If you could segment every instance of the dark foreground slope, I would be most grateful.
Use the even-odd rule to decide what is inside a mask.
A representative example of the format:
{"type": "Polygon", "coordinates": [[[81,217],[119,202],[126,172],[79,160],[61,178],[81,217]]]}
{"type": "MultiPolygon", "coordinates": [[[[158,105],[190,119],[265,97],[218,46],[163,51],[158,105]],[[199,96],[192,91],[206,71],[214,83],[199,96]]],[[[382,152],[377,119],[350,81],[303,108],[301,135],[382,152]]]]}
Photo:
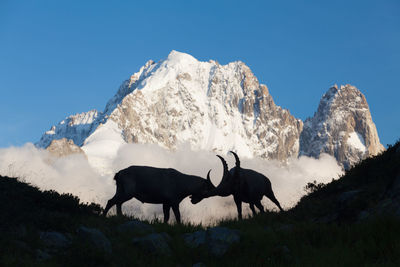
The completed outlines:
{"type": "Polygon", "coordinates": [[[155,221],[148,224],[135,221],[130,218],[104,218],[99,215],[101,208],[94,204],[79,204],[79,200],[71,195],[61,195],[51,191],[43,192],[14,178],[0,177],[0,266],[191,266],[200,262],[207,266],[279,266],[283,265],[314,266],[326,265],[330,266],[371,265],[400,266],[400,143],[397,143],[381,155],[365,160],[350,170],[340,179],[332,182],[327,185],[309,184],[307,188],[309,194],[301,199],[296,207],[284,213],[275,213],[271,212],[241,221],[224,221],[219,224],[220,228],[213,228],[204,233],[202,226],[182,225],[165,225],[155,221]],[[193,235],[184,235],[198,231],[193,235]]]}
{"type": "Polygon", "coordinates": [[[359,221],[373,215],[389,215],[400,216],[400,142],[397,142],[394,146],[390,146],[385,152],[377,156],[366,159],[347,171],[343,177],[326,185],[318,184],[308,184],[306,188],[310,193],[301,199],[297,206],[291,212],[300,219],[310,218],[323,222],[350,222],[359,221]]]}

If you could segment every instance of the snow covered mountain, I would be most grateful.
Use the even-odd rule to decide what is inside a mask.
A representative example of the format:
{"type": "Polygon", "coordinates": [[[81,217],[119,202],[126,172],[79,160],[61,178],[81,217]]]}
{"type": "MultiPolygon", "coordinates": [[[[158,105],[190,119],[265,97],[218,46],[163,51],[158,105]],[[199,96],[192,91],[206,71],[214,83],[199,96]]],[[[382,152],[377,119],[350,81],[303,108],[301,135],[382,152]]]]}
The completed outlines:
{"type": "Polygon", "coordinates": [[[322,98],[319,105],[318,110],[312,118],[308,118],[305,122],[303,131],[300,138],[300,154],[314,157],[318,157],[322,153],[327,153],[334,156],[346,168],[369,156],[375,155],[385,149],[380,143],[375,125],[372,120],[369,108],[365,97],[356,87],[349,85],[341,86],[340,89],[335,85],[329,89],[327,93],[322,98]]]}
{"type": "MultiPolygon", "coordinates": [[[[303,132],[303,122],[291,115],[289,111],[277,106],[269,93],[267,86],[260,84],[249,68],[241,61],[220,65],[217,61],[201,62],[188,54],[172,51],[167,58],[156,63],[150,60],[137,72],[121,85],[118,91],[107,104],[103,112],[93,111],[70,116],[46,132],[36,146],[47,148],[53,139],[69,138],[85,152],[91,164],[106,171],[108,162],[115,157],[119,147],[125,143],[143,143],[156,144],[169,149],[175,149],[181,144],[189,144],[193,150],[203,149],[224,153],[233,150],[246,157],[262,157],[268,159],[284,160],[302,154],[318,157],[322,151],[335,156],[345,166],[382,149],[367,105],[358,105],[359,98],[349,98],[345,101],[337,100],[341,94],[331,89],[323,96],[318,112],[314,118],[307,120],[303,132]],[[347,134],[331,134],[332,118],[342,112],[346,112],[346,105],[350,105],[352,111],[347,113],[346,118],[352,126],[343,131],[347,134]],[[341,143],[335,147],[345,147],[342,153],[338,153],[336,148],[327,149],[332,143],[341,143]],[[364,134],[362,129],[370,129],[371,134],[364,134]],[[360,142],[365,148],[360,148],[360,142]]],[[[361,102],[366,104],[365,97],[354,87],[350,87],[356,90],[361,102]]]]}
{"type": "Polygon", "coordinates": [[[84,141],[88,136],[94,129],[96,125],[99,114],[95,109],[90,111],[79,114],[72,115],[63,120],[56,126],[52,126],[50,130],[45,132],[45,133],[40,140],[36,145],[40,147],[46,148],[50,145],[53,140],[58,140],[64,138],[73,140],[74,144],[81,146],[83,145],[84,141]]]}

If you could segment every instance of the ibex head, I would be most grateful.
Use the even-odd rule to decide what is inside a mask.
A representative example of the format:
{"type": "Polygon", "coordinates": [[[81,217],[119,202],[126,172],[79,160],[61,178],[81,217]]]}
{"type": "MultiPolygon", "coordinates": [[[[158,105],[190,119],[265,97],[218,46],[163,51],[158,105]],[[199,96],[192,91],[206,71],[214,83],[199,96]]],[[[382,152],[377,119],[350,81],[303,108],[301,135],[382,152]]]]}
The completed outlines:
{"type": "Polygon", "coordinates": [[[235,152],[231,151],[230,151],[234,156],[236,161],[236,163],[235,161],[236,166],[233,171],[228,171],[228,166],[226,162],[222,157],[218,155],[218,156],[222,162],[224,168],[224,172],[223,177],[220,183],[213,192],[214,195],[223,196],[228,196],[234,193],[237,188],[237,187],[240,182],[240,177],[239,179],[240,171],[240,161],[238,156],[235,152]]]}
{"type": "MultiPolygon", "coordinates": [[[[191,203],[195,204],[201,201],[202,199],[214,196],[228,196],[233,193],[232,192],[232,177],[228,170],[228,166],[226,162],[223,157],[222,157],[218,155],[216,156],[221,160],[223,167],[223,176],[220,183],[217,187],[213,186],[213,188],[208,191],[199,192],[198,194],[193,194],[191,198],[191,203]]],[[[207,179],[211,185],[212,184],[210,180],[209,174],[208,172],[207,179]]]]}
{"type": "Polygon", "coordinates": [[[196,204],[206,197],[208,197],[208,193],[215,189],[215,187],[212,183],[210,177],[210,175],[211,169],[210,169],[207,174],[207,178],[204,185],[201,190],[200,192],[197,192],[190,197],[192,204],[196,204]]]}

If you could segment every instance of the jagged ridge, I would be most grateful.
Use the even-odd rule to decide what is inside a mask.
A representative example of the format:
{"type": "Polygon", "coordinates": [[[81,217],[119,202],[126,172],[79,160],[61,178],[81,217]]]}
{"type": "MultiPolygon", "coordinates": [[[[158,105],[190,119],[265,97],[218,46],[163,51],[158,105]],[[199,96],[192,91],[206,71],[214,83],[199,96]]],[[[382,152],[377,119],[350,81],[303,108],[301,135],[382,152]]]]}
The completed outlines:
{"type": "Polygon", "coordinates": [[[312,118],[308,118],[305,122],[303,131],[300,138],[301,150],[300,154],[314,157],[318,157],[322,153],[327,153],[334,156],[347,169],[352,165],[369,156],[375,155],[385,149],[380,143],[376,128],[373,122],[365,96],[355,87],[350,85],[340,86],[340,89],[336,86],[331,87],[321,100],[317,111],[312,118]]]}
{"type": "MultiPolygon", "coordinates": [[[[107,104],[103,112],[92,111],[71,116],[44,134],[37,146],[47,147],[53,139],[67,138],[72,140],[83,149],[90,159],[97,156],[100,144],[107,144],[108,157],[114,155],[122,143],[150,143],[173,149],[183,143],[189,143],[192,149],[214,150],[224,154],[235,149],[241,156],[283,160],[300,155],[317,157],[323,152],[334,156],[346,167],[367,156],[375,154],[384,149],[381,145],[364,96],[354,87],[347,85],[340,89],[333,87],[322,98],[317,112],[314,117],[306,120],[303,131],[303,122],[275,104],[266,85],[260,84],[249,68],[244,63],[239,61],[221,65],[216,61],[200,62],[188,54],[172,51],[166,59],[158,62],[149,61],[136,73],[123,83],[116,94],[107,104]]],[[[97,158],[95,165],[105,165],[105,161],[97,158]]]]}

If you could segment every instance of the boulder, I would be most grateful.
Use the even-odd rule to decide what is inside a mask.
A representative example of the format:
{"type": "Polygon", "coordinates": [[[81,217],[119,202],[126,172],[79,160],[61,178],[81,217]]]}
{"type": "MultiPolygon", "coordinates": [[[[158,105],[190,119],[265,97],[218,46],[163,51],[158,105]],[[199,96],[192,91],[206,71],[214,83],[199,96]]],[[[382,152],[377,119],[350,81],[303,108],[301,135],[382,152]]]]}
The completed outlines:
{"type": "Polygon", "coordinates": [[[111,244],[107,237],[100,231],[98,229],[83,227],[85,226],[82,226],[78,228],[77,232],[78,236],[80,239],[93,245],[98,249],[108,253],[112,253],[112,249],[111,244]]]}
{"type": "Polygon", "coordinates": [[[192,248],[196,248],[206,243],[206,231],[198,231],[191,233],[187,233],[183,235],[183,237],[184,241],[188,247],[192,248]]]}
{"type": "Polygon", "coordinates": [[[171,242],[171,237],[166,233],[154,233],[141,237],[135,238],[131,241],[134,245],[139,247],[145,251],[152,254],[166,255],[168,256],[172,254],[172,252],[170,248],[168,243],[171,242]]]}
{"type": "Polygon", "coordinates": [[[226,253],[232,244],[237,243],[240,241],[240,235],[238,230],[233,230],[228,228],[222,227],[215,227],[207,230],[207,240],[209,251],[212,255],[217,256],[221,256],[226,253]]]}
{"type": "Polygon", "coordinates": [[[48,231],[46,232],[41,232],[40,234],[40,238],[45,245],[46,246],[50,248],[59,249],[68,247],[71,243],[70,239],[67,238],[67,236],[61,233],[53,231],[48,231]]]}
{"type": "Polygon", "coordinates": [[[231,245],[240,241],[240,234],[238,230],[233,230],[228,228],[222,227],[214,227],[204,231],[198,231],[191,233],[184,234],[183,238],[187,246],[194,248],[204,245],[206,246],[210,254],[217,256],[221,256],[227,252],[231,245]]]}

